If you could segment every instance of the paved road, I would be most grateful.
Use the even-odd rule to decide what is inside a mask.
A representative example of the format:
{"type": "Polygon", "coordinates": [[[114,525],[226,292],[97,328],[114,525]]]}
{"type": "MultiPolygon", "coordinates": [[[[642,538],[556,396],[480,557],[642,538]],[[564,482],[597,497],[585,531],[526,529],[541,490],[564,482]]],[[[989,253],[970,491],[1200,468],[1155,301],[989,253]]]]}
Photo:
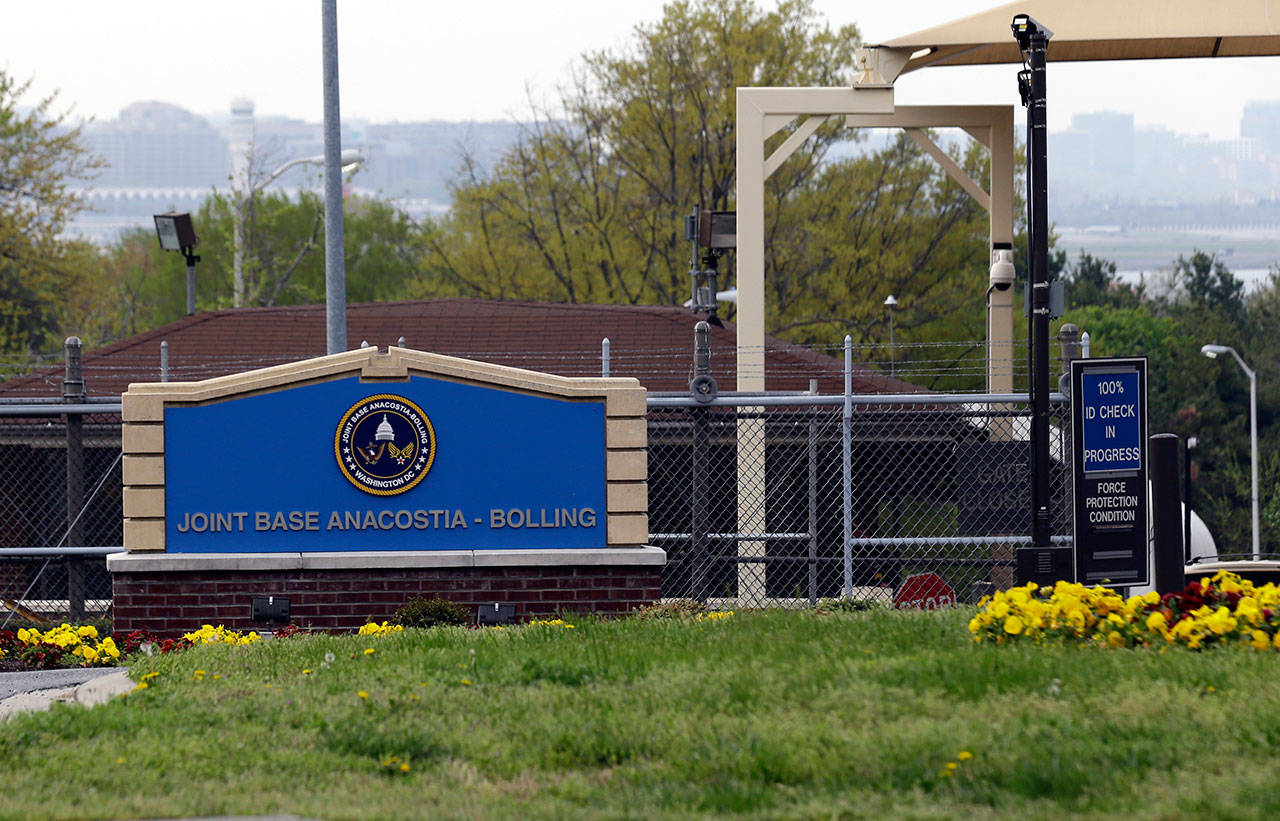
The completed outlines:
{"type": "Polygon", "coordinates": [[[0,700],[16,694],[58,688],[70,688],[92,679],[126,669],[122,667],[99,667],[95,668],[80,668],[19,672],[0,673],[0,700]]]}

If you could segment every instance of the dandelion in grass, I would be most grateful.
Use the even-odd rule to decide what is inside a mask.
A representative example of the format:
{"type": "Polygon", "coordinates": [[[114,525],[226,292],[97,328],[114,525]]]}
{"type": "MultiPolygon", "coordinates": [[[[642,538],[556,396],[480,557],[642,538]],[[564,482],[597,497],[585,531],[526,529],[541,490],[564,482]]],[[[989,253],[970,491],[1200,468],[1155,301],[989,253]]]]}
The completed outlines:
{"type": "Polygon", "coordinates": [[[313,671],[309,668],[305,668],[301,671],[303,675],[311,675],[313,671]]]}
{"type": "Polygon", "coordinates": [[[124,764],[125,762],[125,758],[123,757],[117,757],[116,762],[118,764],[124,764]]]}
{"type": "Polygon", "coordinates": [[[357,694],[359,698],[367,700],[369,697],[369,693],[363,690],[359,690],[357,694]]]}
{"type": "Polygon", "coordinates": [[[160,673],[156,671],[153,671],[142,676],[142,681],[144,682],[149,681],[154,679],[160,675],[160,673]]]}
{"type": "Polygon", "coordinates": [[[470,680],[466,678],[462,678],[461,680],[461,684],[465,686],[470,686],[473,684],[470,680]]]}
{"type": "Polygon", "coordinates": [[[371,648],[367,648],[362,652],[366,657],[375,653],[375,649],[370,647],[371,648]]]}
{"type": "Polygon", "coordinates": [[[973,758],[973,754],[969,751],[965,750],[959,753],[957,757],[958,757],[959,761],[967,761],[973,758]]]}

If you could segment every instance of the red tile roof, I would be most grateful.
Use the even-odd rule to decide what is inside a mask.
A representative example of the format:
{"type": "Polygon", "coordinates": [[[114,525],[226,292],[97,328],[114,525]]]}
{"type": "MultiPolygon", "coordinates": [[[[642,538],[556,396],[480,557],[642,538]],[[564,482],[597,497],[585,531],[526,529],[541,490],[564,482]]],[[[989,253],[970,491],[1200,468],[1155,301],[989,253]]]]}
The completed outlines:
{"type": "MultiPolygon", "coordinates": [[[[636,376],[650,391],[686,391],[692,370],[693,328],[699,318],[681,307],[566,304],[465,299],[350,304],[347,309],[347,345],[354,349],[364,341],[384,349],[404,338],[406,347],[570,376],[600,375],[602,338],[610,339],[612,376],[636,376]]],[[[170,381],[191,381],[324,355],[325,351],[325,306],[310,305],[206,311],[83,355],[87,392],[92,397],[119,395],[130,383],[160,381],[161,341],[168,342],[170,381]]],[[[839,358],[770,337],[765,341],[768,390],[807,390],[811,379],[818,379],[823,394],[843,391],[842,362],[839,358]]],[[[736,336],[732,325],[711,328],[711,371],[723,392],[736,387],[736,336]]],[[[63,369],[59,366],[0,383],[0,397],[60,396],[63,369]]],[[[855,365],[854,393],[918,392],[922,389],[864,366],[855,365]]]]}

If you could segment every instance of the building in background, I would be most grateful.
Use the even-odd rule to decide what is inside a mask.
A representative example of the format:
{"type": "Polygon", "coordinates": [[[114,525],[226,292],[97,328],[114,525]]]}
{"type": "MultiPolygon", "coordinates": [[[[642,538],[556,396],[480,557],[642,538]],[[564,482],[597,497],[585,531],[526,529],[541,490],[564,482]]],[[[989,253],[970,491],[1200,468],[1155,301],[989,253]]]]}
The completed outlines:
{"type": "MultiPolygon", "coordinates": [[[[85,125],[85,143],[108,164],[84,192],[88,210],[71,225],[74,234],[99,244],[111,244],[124,229],[150,227],[153,214],[175,209],[193,211],[214,191],[244,190],[292,159],[323,155],[322,124],[288,118],[256,116],[253,101],[241,98],[232,101],[228,113],[205,118],[168,103],[146,102],[132,104],[113,120],[85,125]]],[[[343,147],[360,149],[364,159],[353,180],[351,191],[389,198],[417,219],[447,210],[450,186],[469,156],[482,168],[488,168],[519,138],[523,125],[515,122],[422,122],[375,124],[353,119],[343,121],[343,147]]],[[[302,164],[287,171],[271,184],[271,189],[290,192],[321,186],[321,168],[302,164]]]]}

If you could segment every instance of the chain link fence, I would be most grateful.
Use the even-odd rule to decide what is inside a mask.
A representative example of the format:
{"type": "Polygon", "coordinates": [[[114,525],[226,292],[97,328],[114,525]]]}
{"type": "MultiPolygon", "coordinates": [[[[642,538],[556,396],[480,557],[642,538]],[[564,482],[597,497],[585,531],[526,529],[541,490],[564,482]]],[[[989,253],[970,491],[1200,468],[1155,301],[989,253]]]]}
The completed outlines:
{"type": "MultiPolygon", "coordinates": [[[[664,597],[692,598],[726,607],[803,606],[842,596],[889,602],[909,575],[932,572],[947,580],[962,601],[972,598],[978,581],[1002,588],[1012,585],[1015,547],[1030,544],[1030,412],[1025,398],[968,395],[851,396],[846,417],[843,396],[725,397],[705,404],[683,397],[651,398],[649,413],[649,507],[651,541],[669,552],[663,587],[664,597]]],[[[1054,534],[1069,534],[1069,411],[1060,396],[1053,405],[1050,479],[1054,534]]]]}
{"type": "Polygon", "coordinates": [[[114,408],[68,414],[57,399],[0,404],[0,621],[6,624],[102,617],[110,613],[111,581],[105,565],[105,554],[120,549],[122,534],[120,458],[121,450],[120,414],[114,408]]]}
{"type": "MultiPolygon", "coordinates": [[[[1030,543],[1030,411],[1025,394],[1001,396],[937,393],[853,395],[848,395],[780,394],[702,396],[650,393],[648,420],[650,542],[668,551],[663,597],[693,598],[727,607],[810,606],[832,596],[891,601],[907,576],[937,572],[965,601],[981,590],[1012,585],[1015,547],[1030,543]]],[[[0,598],[4,618],[62,619],[109,614],[111,585],[104,558],[122,544],[119,404],[113,400],[0,399],[0,598]]],[[[1069,405],[1057,394],[1051,408],[1050,479],[1053,541],[1069,544],[1069,405]]]]}

